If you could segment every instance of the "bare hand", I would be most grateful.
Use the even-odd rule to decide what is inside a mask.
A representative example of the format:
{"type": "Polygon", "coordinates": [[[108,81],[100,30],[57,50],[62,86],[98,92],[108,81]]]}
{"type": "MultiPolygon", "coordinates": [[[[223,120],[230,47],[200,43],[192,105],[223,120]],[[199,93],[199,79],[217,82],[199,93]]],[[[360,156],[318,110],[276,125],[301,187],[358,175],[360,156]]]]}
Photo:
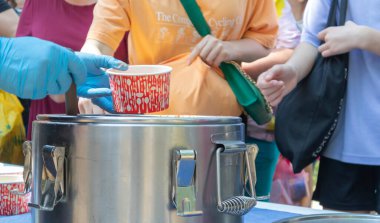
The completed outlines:
{"type": "Polygon", "coordinates": [[[188,64],[190,64],[194,61],[197,56],[200,56],[204,62],[211,66],[219,67],[220,63],[222,62],[231,60],[229,56],[230,55],[230,51],[229,51],[227,42],[218,39],[210,35],[207,35],[197,44],[191,53],[188,59],[188,64]]]}
{"type": "Polygon", "coordinates": [[[297,84],[297,76],[295,71],[292,66],[285,64],[280,65],[276,65],[267,71],[261,74],[258,78],[257,85],[260,89],[268,101],[272,106],[277,106],[281,101],[285,95],[287,95],[290,91],[294,89],[297,84]]]}
{"type": "Polygon", "coordinates": [[[360,32],[359,26],[354,23],[350,21],[347,21],[344,26],[332,27],[327,28],[322,31],[318,34],[318,38],[326,43],[324,43],[317,49],[321,52],[322,56],[327,57],[344,53],[348,52],[355,48],[358,48],[361,38],[359,38],[360,32]]]}
{"type": "Polygon", "coordinates": [[[83,98],[79,97],[78,104],[78,106],[80,114],[106,114],[106,112],[102,109],[99,107],[95,105],[91,102],[91,99],[83,98]]]}

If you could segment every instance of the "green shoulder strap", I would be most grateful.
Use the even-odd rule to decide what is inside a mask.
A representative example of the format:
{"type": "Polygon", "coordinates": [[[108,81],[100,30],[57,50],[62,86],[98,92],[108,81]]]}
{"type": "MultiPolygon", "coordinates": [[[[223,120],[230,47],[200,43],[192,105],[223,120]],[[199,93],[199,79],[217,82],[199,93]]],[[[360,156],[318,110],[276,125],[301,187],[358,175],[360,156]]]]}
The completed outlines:
{"type": "MultiPolygon", "coordinates": [[[[251,82],[247,76],[243,71],[239,69],[237,64],[233,62],[231,63],[222,62],[219,67],[223,72],[225,77],[236,97],[240,105],[244,108],[246,113],[250,116],[259,124],[263,124],[270,121],[272,117],[272,111],[270,107],[263,96],[258,88],[251,82]]],[[[187,14],[198,33],[203,37],[211,33],[210,28],[203,15],[196,1],[197,0],[180,0],[187,14]]]]}
{"type": "Polygon", "coordinates": [[[199,7],[195,0],[180,0],[185,10],[194,26],[198,33],[203,37],[209,34],[211,34],[211,31],[199,7]]]}

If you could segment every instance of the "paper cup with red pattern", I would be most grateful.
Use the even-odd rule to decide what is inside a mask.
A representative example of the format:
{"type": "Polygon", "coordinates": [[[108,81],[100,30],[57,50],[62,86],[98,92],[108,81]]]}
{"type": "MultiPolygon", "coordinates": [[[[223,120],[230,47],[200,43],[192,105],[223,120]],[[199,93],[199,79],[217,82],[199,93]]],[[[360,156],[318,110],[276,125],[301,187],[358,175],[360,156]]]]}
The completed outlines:
{"type": "Polygon", "coordinates": [[[22,175],[15,174],[11,174],[7,175],[0,174],[0,216],[4,216],[15,215],[26,213],[29,211],[28,207],[28,203],[30,199],[30,193],[25,195],[18,195],[11,193],[12,190],[23,191],[24,185],[22,175]]]}
{"type": "Polygon", "coordinates": [[[123,71],[112,69],[107,70],[107,74],[109,75],[110,87],[112,91],[113,103],[115,111],[119,113],[132,114],[141,114],[161,111],[169,107],[170,74],[173,68],[162,65],[130,65],[126,71],[123,71]]]}

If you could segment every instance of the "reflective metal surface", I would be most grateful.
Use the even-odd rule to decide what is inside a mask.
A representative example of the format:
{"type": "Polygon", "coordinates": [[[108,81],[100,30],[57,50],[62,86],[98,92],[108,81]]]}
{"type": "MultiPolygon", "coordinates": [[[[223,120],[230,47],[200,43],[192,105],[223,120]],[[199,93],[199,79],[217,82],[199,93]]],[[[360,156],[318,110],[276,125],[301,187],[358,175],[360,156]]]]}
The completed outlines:
{"type": "Polygon", "coordinates": [[[250,190],[251,197],[243,196],[233,196],[224,201],[221,197],[222,191],[221,179],[220,164],[220,158],[222,151],[228,153],[229,148],[224,145],[224,147],[218,147],[216,153],[217,189],[217,197],[218,211],[238,216],[241,216],[249,212],[257,203],[254,191],[255,184],[254,186],[252,180],[253,176],[251,172],[251,162],[249,159],[248,153],[246,150],[246,146],[242,144],[242,148],[244,148],[247,170],[248,179],[250,186],[250,190]]]}
{"type": "MultiPolygon", "coordinates": [[[[66,182],[65,199],[57,204],[52,211],[32,210],[33,222],[38,223],[157,223],[243,223],[243,217],[222,213],[217,210],[216,157],[216,148],[221,144],[239,147],[244,143],[244,131],[240,118],[226,117],[164,116],[113,116],[67,116],[52,115],[40,116],[33,124],[33,156],[32,160],[33,178],[32,203],[40,205],[43,193],[41,188],[43,164],[43,148],[47,145],[65,148],[66,165],[67,173],[64,177],[66,182]],[[186,188],[182,194],[183,208],[179,213],[173,201],[173,193],[179,195],[173,188],[186,188]],[[173,160],[182,161],[177,167],[181,172],[175,176],[180,179],[173,183],[173,160]],[[174,151],[181,151],[186,160],[173,158],[174,151]],[[194,156],[188,156],[188,151],[193,151],[194,156]]],[[[223,200],[236,196],[243,195],[245,182],[244,150],[240,149],[220,153],[221,196],[223,200]]]]}
{"type": "Polygon", "coordinates": [[[188,125],[205,125],[209,124],[213,125],[222,124],[241,124],[241,119],[237,117],[217,116],[197,116],[175,115],[161,115],[157,116],[151,115],[111,115],[80,115],[76,116],[58,115],[38,115],[37,119],[40,121],[46,121],[64,123],[62,122],[77,123],[84,123],[125,124],[136,124],[140,125],[147,124],[164,124],[179,125],[183,124],[188,125]]]}
{"type": "Polygon", "coordinates": [[[24,190],[22,191],[18,191],[18,189],[14,190],[11,191],[11,193],[18,195],[25,195],[31,192],[32,172],[32,167],[31,169],[32,161],[32,143],[29,141],[27,141],[23,143],[24,164],[23,176],[24,184],[24,190]]]}
{"type": "Polygon", "coordinates": [[[196,158],[194,150],[179,150],[174,150],[173,157],[173,175],[172,188],[173,190],[172,195],[173,203],[176,207],[177,211],[177,215],[185,217],[190,216],[202,215],[204,213],[200,210],[197,210],[196,203],[196,196],[195,177],[194,177],[196,165],[196,158]]]}
{"type": "Polygon", "coordinates": [[[294,223],[298,222],[313,223],[376,223],[374,222],[379,223],[380,221],[380,217],[378,216],[371,215],[342,213],[343,214],[323,214],[309,215],[291,218],[285,219],[278,221],[274,222],[277,223],[294,223]]]}
{"type": "Polygon", "coordinates": [[[50,211],[54,210],[54,208],[60,201],[64,199],[65,195],[65,188],[66,186],[64,177],[66,173],[65,172],[65,147],[57,147],[48,145],[44,145],[42,149],[42,159],[43,163],[42,172],[42,178],[40,183],[41,189],[41,196],[39,203],[30,203],[29,206],[35,208],[42,210],[50,211]]]}

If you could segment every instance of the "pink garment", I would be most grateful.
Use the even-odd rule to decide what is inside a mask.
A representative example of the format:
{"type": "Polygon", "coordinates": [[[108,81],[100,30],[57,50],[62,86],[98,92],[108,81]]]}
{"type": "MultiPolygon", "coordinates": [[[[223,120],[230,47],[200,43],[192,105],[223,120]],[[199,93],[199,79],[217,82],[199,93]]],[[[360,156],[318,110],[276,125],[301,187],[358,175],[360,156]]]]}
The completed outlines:
{"type": "MultiPolygon", "coordinates": [[[[63,46],[70,48],[75,51],[79,51],[84,43],[90,26],[92,21],[94,4],[86,6],[78,6],[68,3],[64,0],[26,0],[20,19],[16,36],[32,36],[51,41],[63,46]]],[[[65,113],[65,107],[64,103],[56,103],[49,97],[39,100],[33,100],[31,103],[29,117],[27,138],[31,140],[31,133],[32,121],[36,120],[36,116],[39,114],[61,114],[65,113]]],[[[127,62],[127,47],[126,36],[120,44],[119,48],[115,54],[115,57],[124,61],[127,62]]]]}

